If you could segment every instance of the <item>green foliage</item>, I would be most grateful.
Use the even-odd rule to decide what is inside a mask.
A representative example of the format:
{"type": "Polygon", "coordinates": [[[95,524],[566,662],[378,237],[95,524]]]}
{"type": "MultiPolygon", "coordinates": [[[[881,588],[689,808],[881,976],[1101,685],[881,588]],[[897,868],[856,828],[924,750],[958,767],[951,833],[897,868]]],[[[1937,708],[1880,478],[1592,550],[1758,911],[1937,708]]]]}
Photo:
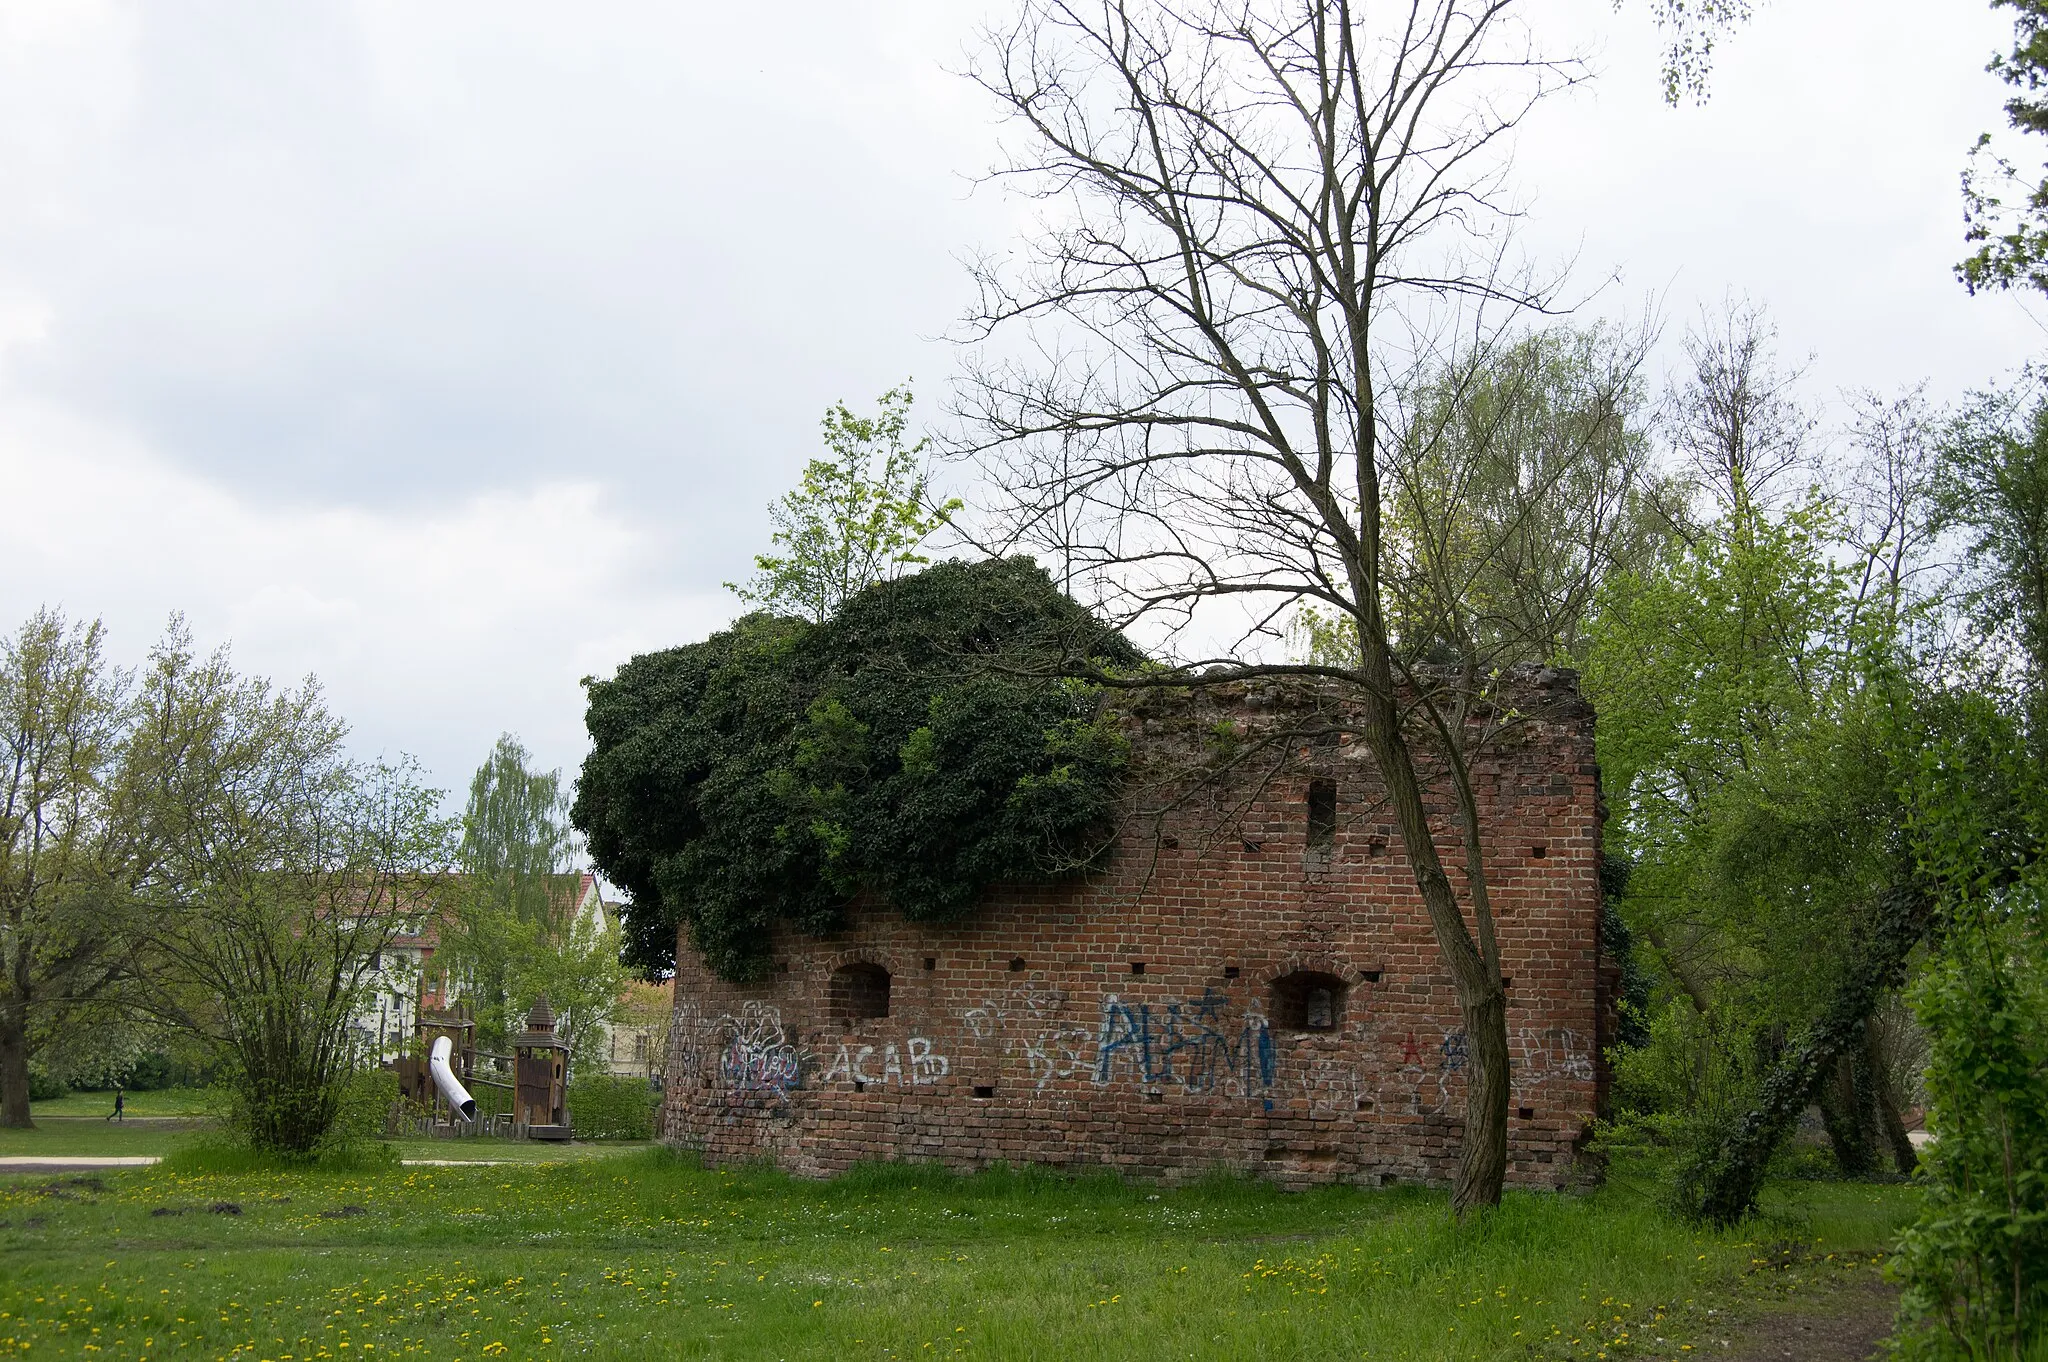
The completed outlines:
{"type": "Polygon", "coordinates": [[[2043,912],[2043,876],[1986,903],[1974,922],[1951,934],[1941,955],[1913,990],[1913,1005],[1935,1040],[1926,1077],[1933,1142],[1923,1156],[1928,1209],[1902,1240],[1894,1271],[1907,1286],[1903,1316],[1921,1327],[1914,1351],[1930,1356],[2003,1357],[2048,1338],[2048,934],[2043,912]]]}
{"type": "MultiPolygon", "coordinates": [[[[1986,132],[1978,140],[1963,178],[1966,240],[1977,248],[1957,266],[1957,276],[1969,290],[2023,288],[2048,291],[2048,176],[2032,182],[2008,159],[1993,152],[1993,136],[1986,132]]],[[[2004,106],[2010,128],[2025,135],[2048,132],[2048,99],[2042,92],[2048,81],[2048,0],[1991,0],[1993,8],[2014,11],[2014,43],[2007,53],[1994,55],[1988,69],[2017,91],[2004,106]]]]}
{"type": "Polygon", "coordinates": [[[583,882],[573,869],[575,842],[560,772],[529,770],[530,755],[514,736],[505,733],[471,781],[458,863],[463,873],[443,936],[444,960],[454,974],[458,994],[472,1006],[482,1046],[503,1050],[537,999],[546,996],[572,1049],[572,1063],[588,1063],[596,1057],[625,979],[616,924],[576,913],[583,882]]]}
{"type": "MultiPolygon", "coordinates": [[[[1397,650],[1411,658],[1482,660],[1489,667],[1576,657],[1585,647],[1583,631],[1593,592],[1606,575],[1650,561],[1668,534],[1646,428],[1647,395],[1640,375],[1648,338],[1603,327],[1559,326],[1473,349],[1402,394],[1402,424],[1384,476],[1385,606],[1397,650]]],[[[1346,665],[1358,665],[1356,621],[1308,614],[1297,623],[1309,657],[1349,654],[1346,665]]]]}
{"type": "Polygon", "coordinates": [[[572,1125],[579,1140],[647,1140],[653,1138],[660,1097],[645,1078],[593,1074],[575,1078],[568,1087],[567,1100],[572,1125]]]}
{"type": "Polygon", "coordinates": [[[1104,851],[1127,752],[1097,690],[1046,674],[1084,659],[1134,667],[1140,655],[1057,590],[1033,562],[1020,559],[939,564],[917,575],[868,587],[823,624],[756,613],[700,643],[633,658],[612,681],[587,681],[593,751],[586,761],[572,816],[604,874],[631,892],[628,955],[652,972],[669,967],[680,922],[713,969],[732,979],[756,977],[765,969],[767,929],[777,918],[819,934],[835,929],[855,895],[874,895],[915,920],[943,920],[968,912],[989,883],[1063,876],[1094,864],[1104,851]]]}
{"type": "Polygon", "coordinates": [[[136,938],[129,904],[134,879],[150,864],[153,848],[141,825],[129,731],[134,713],[131,678],[107,661],[101,625],[69,622],[60,613],[44,608],[0,642],[0,1123],[28,1125],[32,1062],[42,1055],[46,1071],[66,1068],[42,1053],[75,1030],[80,1014],[98,1005],[127,978],[136,938]]]}
{"type": "Polygon", "coordinates": [[[1928,1207],[1902,1244],[1896,1273],[1904,1283],[1909,1352],[1924,1356],[2003,1357],[2048,1344],[2048,913],[2048,860],[2048,775],[2021,742],[2018,720],[1981,695],[1958,700],[1942,740],[1922,752],[1911,821],[1915,849],[1925,874],[1942,888],[1943,926],[1939,950],[1911,994],[1931,1043],[1925,1085],[1933,1141],[1921,1158],[1928,1207]]]}
{"type": "Polygon", "coordinates": [[[359,764],[344,754],[345,725],[329,713],[315,683],[285,692],[235,673],[224,651],[199,659],[180,632],[151,655],[139,689],[139,766],[150,774],[150,822],[165,849],[147,891],[147,942],[155,967],[141,983],[141,1000],[155,1016],[192,1037],[217,1059],[238,1127],[257,1148],[298,1159],[318,1153],[347,1109],[359,1049],[352,1025],[372,977],[372,963],[393,939],[439,908],[433,895],[445,882],[452,829],[439,815],[441,792],[421,786],[414,764],[359,764]]]}
{"type": "Polygon", "coordinates": [[[865,587],[898,576],[904,568],[929,561],[916,551],[962,505],[957,499],[934,504],[923,467],[928,440],[904,443],[912,394],[908,383],[883,394],[875,417],[856,416],[841,402],[829,408],[821,423],[831,458],[809,461],[799,489],[786,494],[770,509],[780,553],[756,556],[756,577],[746,586],[727,584],[744,600],[772,612],[822,622],[865,587]]]}
{"type": "MultiPolygon", "coordinates": [[[[1965,602],[1993,658],[2008,660],[2002,681],[2022,687],[2039,701],[2048,694],[2048,374],[2031,370],[2010,388],[1979,393],[1950,424],[1942,441],[1939,490],[1940,523],[1963,533],[1968,567],[1965,602]]],[[[2048,722],[2048,711],[2031,716],[2037,729],[2048,722]]]]}

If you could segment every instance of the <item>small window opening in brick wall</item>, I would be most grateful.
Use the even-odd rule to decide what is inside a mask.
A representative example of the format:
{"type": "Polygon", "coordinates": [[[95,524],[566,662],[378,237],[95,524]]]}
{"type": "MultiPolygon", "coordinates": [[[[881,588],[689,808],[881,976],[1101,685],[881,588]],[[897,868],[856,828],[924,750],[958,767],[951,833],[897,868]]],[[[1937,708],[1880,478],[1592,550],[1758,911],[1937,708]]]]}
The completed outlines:
{"type": "Polygon", "coordinates": [[[1530,849],[1530,856],[1535,859],[1543,859],[1547,858],[1547,844],[1540,844],[1533,844],[1530,849]]]}
{"type": "Polygon", "coordinates": [[[929,971],[936,971],[937,961],[936,957],[924,957],[922,962],[924,970],[929,971]]]}
{"type": "Polygon", "coordinates": [[[1223,970],[1223,975],[1225,979],[1234,980],[1240,977],[1241,973],[1241,967],[1236,965],[1226,965],[1223,970]]]}
{"type": "Polygon", "coordinates": [[[1135,975],[1143,975],[1146,971],[1146,963],[1142,961],[1129,961],[1130,974],[1135,975]]]}
{"type": "Polygon", "coordinates": [[[1011,958],[1008,964],[1009,971],[1014,972],[1022,972],[1026,967],[1026,962],[1024,958],[1020,956],[1011,958]]]}
{"type": "Polygon", "coordinates": [[[993,1085],[980,1085],[973,1088],[973,1096],[978,1099],[992,1099],[996,1093],[993,1085]]]}
{"type": "Polygon", "coordinates": [[[1303,970],[1293,972],[1275,980],[1272,991],[1271,1020],[1279,1029],[1290,1031],[1329,1032],[1341,1027],[1346,986],[1341,978],[1324,972],[1303,970]]]}
{"type": "Polygon", "coordinates": [[[1311,855],[1327,857],[1335,844],[1337,828],[1337,788],[1334,779],[1313,779],[1309,782],[1307,797],[1307,849],[1311,855]]]}
{"type": "Polygon", "coordinates": [[[881,966],[863,961],[843,966],[832,974],[828,989],[828,1001],[831,1014],[835,1020],[849,1023],[858,1020],[889,1017],[891,974],[881,966]]]}
{"type": "Polygon", "coordinates": [[[1518,1108],[1517,1114],[1519,1119],[1524,1120],[1530,1120],[1534,1119],[1535,1111],[1533,1107],[1522,1106],[1518,1108]]]}

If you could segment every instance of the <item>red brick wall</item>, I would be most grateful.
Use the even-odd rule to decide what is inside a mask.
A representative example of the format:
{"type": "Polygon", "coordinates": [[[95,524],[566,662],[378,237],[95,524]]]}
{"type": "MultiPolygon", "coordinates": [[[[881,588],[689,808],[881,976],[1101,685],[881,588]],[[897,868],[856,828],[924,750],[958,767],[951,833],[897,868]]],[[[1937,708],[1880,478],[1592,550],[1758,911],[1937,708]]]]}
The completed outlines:
{"type": "MultiPolygon", "coordinates": [[[[1187,701],[1177,718],[1133,718],[1134,805],[1109,868],[1080,882],[1003,890],[958,924],[917,925],[875,906],[856,908],[844,933],[824,941],[777,929],[772,976],[753,986],[721,982],[681,943],[663,1133],[716,1163],[769,1158],[798,1174],[827,1175],[868,1160],[930,1160],[965,1169],[997,1162],[1102,1166],[1171,1180],[1225,1164],[1286,1182],[1449,1180],[1462,1124],[1464,1038],[1455,996],[1363,746],[1287,740],[1165,814],[1159,775],[1193,750],[1222,714],[1249,740],[1315,726],[1316,704],[1301,691],[1268,685],[1187,701]],[[1338,1027],[1322,1034],[1276,1025],[1273,981],[1298,968],[1338,976],[1347,986],[1338,1027]],[[843,1022],[832,1016],[827,989],[833,971],[855,961],[883,965],[892,975],[888,1017],[843,1022]],[[1332,854],[1307,851],[1307,785],[1316,775],[1338,782],[1338,829],[1332,854]]],[[[1521,709],[1476,770],[1507,991],[1511,1056],[1510,1181],[1557,1186],[1597,1102],[1599,801],[1589,713],[1567,672],[1528,678],[1521,709]]],[[[1445,840],[1445,861],[1462,866],[1461,844],[1445,840]]]]}

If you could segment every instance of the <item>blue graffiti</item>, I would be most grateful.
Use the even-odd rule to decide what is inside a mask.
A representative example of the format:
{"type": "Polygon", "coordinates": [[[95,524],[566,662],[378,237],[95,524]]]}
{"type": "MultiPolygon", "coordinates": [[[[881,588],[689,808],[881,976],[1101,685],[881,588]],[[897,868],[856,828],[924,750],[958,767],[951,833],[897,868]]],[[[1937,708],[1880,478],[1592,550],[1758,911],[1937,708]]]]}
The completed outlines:
{"type": "Polygon", "coordinates": [[[1467,1037],[1463,1031],[1453,1031],[1446,1035],[1442,1043],[1443,1067],[1448,1072],[1456,1072],[1465,1067],[1468,1057],[1467,1037]]]}
{"type": "Polygon", "coordinates": [[[1103,997],[1095,1080],[1100,1086],[1111,1082],[1120,1058],[1127,1059],[1145,1084],[1179,1083],[1189,1092],[1246,1094],[1273,1086],[1276,1067],[1274,1048],[1266,1018],[1252,1011],[1234,1026],[1224,1015],[1227,998],[1211,989],[1198,999],[1166,1004],[1163,1017],[1156,1019],[1150,1003],[1127,1004],[1113,994],[1103,997]]]}

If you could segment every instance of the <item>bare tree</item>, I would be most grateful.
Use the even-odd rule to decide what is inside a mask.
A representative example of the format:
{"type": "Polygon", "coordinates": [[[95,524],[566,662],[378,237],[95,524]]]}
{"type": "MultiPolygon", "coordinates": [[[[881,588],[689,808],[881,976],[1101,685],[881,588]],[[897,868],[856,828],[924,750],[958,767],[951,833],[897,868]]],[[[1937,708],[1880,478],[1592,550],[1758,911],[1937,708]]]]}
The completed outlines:
{"type": "Polygon", "coordinates": [[[1345,693],[1357,734],[1373,757],[1461,1006],[1471,1049],[1464,1141],[1452,1203],[1459,1212],[1497,1202],[1505,1173],[1508,1061],[1500,964],[1470,758],[1508,716],[1488,699],[1505,665],[1544,657],[1606,560],[1638,466],[1617,434],[1634,408],[1640,345],[1611,345],[1584,400],[1583,439],[1531,461],[1506,458],[1530,384],[1514,376],[1517,319],[1550,306],[1552,289],[1508,261],[1505,141],[1543,95],[1582,78],[1578,63],[1541,58],[1508,0],[1421,0],[1367,8],[1347,0],[1024,0],[1015,20],[991,32],[971,73],[1021,133],[1001,177],[1042,201],[1046,223],[1020,265],[984,261],[973,336],[1001,339],[1010,358],[977,361],[957,401],[974,457],[995,489],[993,547],[1050,550],[1071,588],[1180,664],[1154,676],[1097,675],[1110,685],[1203,684],[1284,672],[1322,678],[1345,693]],[[1322,643],[1304,662],[1250,662],[1305,608],[1322,613],[1322,643]],[[1552,586],[1486,605],[1471,586],[1510,580],[1543,574],[1552,586]],[[1549,558],[1528,533],[1548,515],[1584,550],[1549,558]],[[1430,783],[1449,789],[1452,824],[1431,825],[1430,783]],[[1462,895],[1439,845],[1462,852],[1462,895]],[[1580,479],[1604,458],[1595,493],[1580,479]]]}

